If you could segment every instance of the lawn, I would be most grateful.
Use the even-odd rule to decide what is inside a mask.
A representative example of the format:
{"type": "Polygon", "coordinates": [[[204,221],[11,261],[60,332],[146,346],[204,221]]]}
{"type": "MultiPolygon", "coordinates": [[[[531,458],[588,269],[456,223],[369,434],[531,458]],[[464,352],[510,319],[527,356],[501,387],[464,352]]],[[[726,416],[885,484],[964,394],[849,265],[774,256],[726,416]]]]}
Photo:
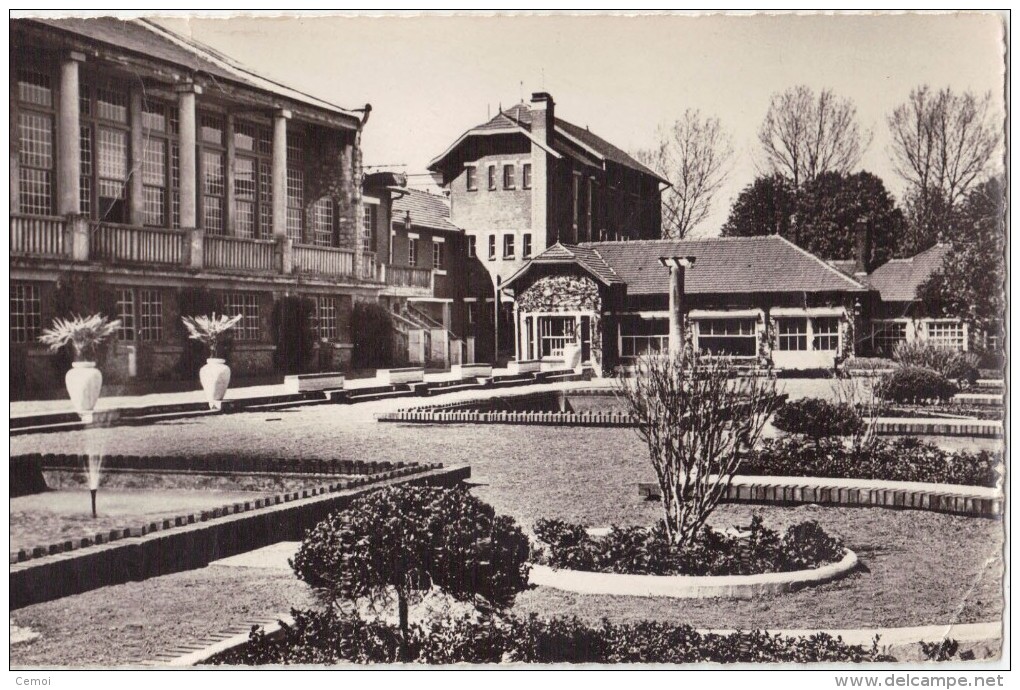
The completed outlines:
{"type": "MultiPolygon", "coordinates": [[[[657,505],[639,500],[636,484],[654,479],[643,446],[632,430],[494,425],[434,426],[375,422],[373,413],[393,408],[393,404],[374,403],[351,406],[319,406],[284,412],[238,414],[148,426],[105,429],[107,443],[125,454],[144,454],[157,446],[164,453],[243,452],[272,456],[464,463],[472,465],[472,492],[529,528],[538,517],[555,517],[595,525],[648,523],[657,518],[657,505]]],[[[626,620],[649,618],[687,622],[701,627],[841,628],[991,621],[1001,617],[1002,524],[997,521],[913,511],[803,506],[758,508],[772,526],[816,518],[828,532],[840,535],[865,563],[866,570],[841,581],[792,594],[749,601],[696,601],[580,596],[541,588],[519,596],[516,611],[626,620]]],[[[223,585],[206,569],[71,597],[17,611],[14,620],[44,633],[44,639],[12,650],[14,664],[49,649],[54,661],[66,653],[45,639],[47,634],[64,636],[68,650],[88,644],[87,628],[63,621],[85,615],[96,601],[117,600],[129,589],[143,601],[159,601],[152,615],[173,618],[174,600],[185,613],[203,601],[208,620],[188,623],[212,632],[237,609],[252,610],[254,618],[272,614],[282,606],[280,597],[300,598],[303,586],[287,573],[276,572],[271,579],[259,569],[230,574],[232,585],[223,585]],[[266,590],[274,594],[259,602],[266,590]]],[[[11,452],[83,452],[87,432],[12,437],[11,452]]],[[[717,525],[748,524],[752,506],[722,506],[713,520],[717,525]]],[[[130,606],[107,606],[104,615],[111,626],[149,617],[130,606]]],[[[183,642],[194,628],[180,629],[174,625],[169,636],[156,629],[135,632],[148,645],[153,637],[183,642]]]]}

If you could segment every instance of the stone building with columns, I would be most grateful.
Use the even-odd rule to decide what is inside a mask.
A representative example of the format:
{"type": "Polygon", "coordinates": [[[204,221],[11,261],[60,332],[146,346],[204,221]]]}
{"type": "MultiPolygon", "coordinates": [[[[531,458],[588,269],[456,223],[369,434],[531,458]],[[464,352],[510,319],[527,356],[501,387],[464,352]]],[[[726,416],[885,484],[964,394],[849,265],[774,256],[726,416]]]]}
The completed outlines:
{"type": "Polygon", "coordinates": [[[360,138],[371,107],[349,110],[261,77],[224,56],[145,19],[19,19],[10,21],[10,288],[12,369],[30,389],[54,380],[52,358],[37,342],[38,333],[71,303],[79,310],[100,308],[121,320],[120,333],[104,367],[114,379],[174,378],[185,344],[178,317],[197,302],[243,318],[235,332],[231,364],[239,377],[279,373],[273,359],[280,335],[274,314],[281,299],[296,296],[313,300],[317,362],[338,367],[350,353],[350,316],[354,300],[428,293],[429,280],[408,269],[388,276],[385,234],[390,222],[363,199],[360,138]]]}

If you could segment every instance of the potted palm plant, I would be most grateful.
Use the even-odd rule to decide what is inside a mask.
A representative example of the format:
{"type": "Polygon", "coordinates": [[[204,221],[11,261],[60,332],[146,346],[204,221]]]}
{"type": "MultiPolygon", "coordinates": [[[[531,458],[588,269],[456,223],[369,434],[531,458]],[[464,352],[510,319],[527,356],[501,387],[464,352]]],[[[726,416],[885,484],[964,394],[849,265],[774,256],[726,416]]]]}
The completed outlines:
{"type": "Polygon", "coordinates": [[[85,423],[91,423],[94,409],[102,387],[102,375],[96,364],[99,346],[115,333],[120,324],[119,320],[110,320],[99,313],[89,316],[73,315],[67,319],[58,317],[54,320],[52,328],[45,329],[39,337],[40,342],[49,346],[51,351],[58,351],[70,344],[73,350],[74,358],[71,369],[65,374],[65,384],[74,407],[85,423]]]}
{"type": "Polygon", "coordinates": [[[198,340],[209,348],[207,363],[199,370],[199,377],[211,409],[219,410],[229,385],[231,372],[224,359],[217,357],[217,349],[226,333],[240,321],[241,315],[230,317],[214,313],[210,316],[181,317],[191,339],[198,340]]]}

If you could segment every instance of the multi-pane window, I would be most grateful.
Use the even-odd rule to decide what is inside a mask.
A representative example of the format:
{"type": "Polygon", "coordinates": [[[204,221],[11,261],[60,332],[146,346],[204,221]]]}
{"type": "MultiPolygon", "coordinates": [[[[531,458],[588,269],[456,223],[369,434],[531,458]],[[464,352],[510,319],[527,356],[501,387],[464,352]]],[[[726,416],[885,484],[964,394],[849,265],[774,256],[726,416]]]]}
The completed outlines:
{"type": "Polygon", "coordinates": [[[754,356],[757,351],[757,336],[754,319],[707,319],[697,321],[698,343],[699,348],[712,355],[742,357],[754,356]]]}
{"type": "Polygon", "coordinates": [[[466,187],[467,191],[477,191],[477,178],[476,180],[477,171],[475,166],[468,166],[465,168],[466,182],[466,187]]]}
{"type": "Polygon", "coordinates": [[[532,239],[532,233],[524,233],[522,237],[522,258],[531,258],[533,250],[532,239]]]}
{"type": "Polygon", "coordinates": [[[34,342],[40,334],[42,317],[41,312],[41,304],[39,287],[33,284],[25,283],[13,283],[10,287],[10,342],[15,343],[25,343],[34,342]]]}
{"type": "Polygon", "coordinates": [[[338,336],[337,321],[337,306],[335,297],[317,297],[317,314],[318,332],[319,338],[331,341],[336,340],[338,336]]]}
{"type": "Polygon", "coordinates": [[[203,226],[206,231],[212,234],[223,234],[224,230],[223,205],[223,199],[225,191],[225,176],[223,154],[217,151],[203,150],[201,159],[202,165],[203,221],[203,226]]]}
{"type": "Polygon", "coordinates": [[[164,139],[150,136],[145,139],[142,170],[145,217],[145,225],[166,227],[167,191],[167,143],[164,139]]]}
{"type": "Polygon", "coordinates": [[[333,246],[333,201],[328,197],[322,197],[312,205],[313,243],[318,246],[333,246]]]}
{"type": "Polygon", "coordinates": [[[524,163],[522,166],[522,189],[530,189],[532,184],[532,178],[531,180],[532,171],[532,167],[530,163],[524,163]]]}
{"type": "Polygon", "coordinates": [[[235,327],[234,331],[238,340],[259,340],[260,324],[258,295],[254,293],[239,293],[228,293],[224,300],[224,310],[227,315],[232,316],[241,315],[241,320],[235,327]]]}
{"type": "Polygon", "coordinates": [[[505,234],[503,237],[503,258],[513,258],[515,254],[515,236],[512,234],[505,234]]]}
{"type": "Polygon", "coordinates": [[[489,260],[495,260],[497,256],[496,236],[493,234],[488,235],[488,256],[489,260]]]}
{"type": "MultiPolygon", "coordinates": [[[[587,180],[585,212],[586,223],[585,221],[585,235],[586,239],[590,240],[593,226],[593,219],[592,215],[593,211],[594,184],[594,180],[590,178],[587,180]]],[[[640,224],[636,227],[641,227],[640,224]]]]}
{"type": "Polygon", "coordinates": [[[203,114],[200,116],[199,129],[199,139],[202,143],[211,144],[218,147],[223,146],[224,140],[224,122],[220,117],[208,114],[203,114]]]}
{"type": "Polygon", "coordinates": [[[490,165],[488,168],[488,187],[489,191],[497,189],[496,171],[496,166],[490,165]]]}
{"type": "Polygon", "coordinates": [[[79,183],[80,203],[79,209],[82,214],[91,215],[92,206],[93,154],[91,128],[84,124],[80,129],[79,145],[80,149],[80,179],[79,183]]]}
{"type": "Polygon", "coordinates": [[[53,119],[51,115],[21,110],[18,115],[19,151],[19,210],[24,213],[46,215],[52,212],[54,154],[53,149],[53,119]]]}
{"type": "Polygon", "coordinates": [[[444,243],[437,242],[433,242],[433,268],[441,270],[444,266],[444,243]]]}
{"type": "Polygon", "coordinates": [[[176,229],[180,228],[180,152],[178,143],[171,143],[171,181],[172,185],[171,198],[171,227],[176,229]]]}
{"type": "Polygon", "coordinates": [[[53,91],[51,75],[45,72],[28,69],[19,69],[17,73],[17,87],[19,104],[18,119],[19,167],[19,210],[24,213],[45,215],[52,214],[54,150],[54,120],[51,113],[53,106],[53,91]],[[25,106],[35,109],[29,111],[25,106]]]}
{"type": "Polygon", "coordinates": [[[135,306],[134,291],[131,289],[120,289],[117,294],[117,318],[120,323],[118,329],[118,339],[125,341],[135,341],[135,306]]]}
{"type": "Polygon", "coordinates": [[[476,246],[477,244],[477,240],[476,236],[471,235],[467,237],[466,252],[467,256],[472,258],[476,256],[477,252],[476,246]]]}
{"type": "Polygon", "coordinates": [[[894,349],[899,343],[906,342],[907,336],[907,322],[901,322],[888,321],[873,323],[873,347],[882,354],[891,355],[894,349]]]}
{"type": "Polygon", "coordinates": [[[965,349],[966,340],[965,329],[962,322],[954,321],[928,321],[926,325],[927,329],[927,338],[930,343],[941,347],[958,350],[965,349]]]}
{"type": "Polygon", "coordinates": [[[649,353],[662,352],[668,350],[669,326],[669,319],[643,319],[631,317],[626,317],[621,320],[620,327],[620,352],[622,357],[640,357],[649,353]]]}
{"type": "Polygon", "coordinates": [[[516,184],[515,177],[515,166],[512,164],[505,164],[503,167],[503,189],[514,189],[516,184]]]}
{"type": "Polygon", "coordinates": [[[538,357],[563,357],[563,350],[567,345],[575,342],[575,317],[546,316],[537,318],[538,334],[538,357]]]}
{"type": "Polygon", "coordinates": [[[163,305],[162,294],[159,290],[149,289],[141,289],[139,293],[138,326],[138,339],[144,341],[160,341],[163,337],[163,305]]]}
{"type": "Polygon", "coordinates": [[[836,317],[812,318],[813,342],[813,350],[820,351],[837,351],[839,347],[839,321],[836,317]]]}
{"type": "Polygon", "coordinates": [[[363,236],[366,241],[366,246],[372,246],[373,230],[375,222],[375,212],[376,210],[374,205],[364,204],[363,207],[364,211],[363,218],[363,236]]]}
{"type": "Polygon", "coordinates": [[[304,220],[303,215],[304,193],[303,159],[304,143],[303,137],[288,131],[287,136],[287,235],[297,242],[302,241],[304,220]]]}
{"type": "Polygon", "coordinates": [[[128,96],[125,90],[114,88],[97,88],[96,93],[96,115],[99,119],[124,124],[128,123],[128,96]]]}
{"type": "Polygon", "coordinates": [[[578,228],[580,219],[581,189],[581,175],[575,172],[572,179],[572,220],[575,233],[578,228]]]}
{"type": "Polygon", "coordinates": [[[95,88],[94,112],[97,122],[105,124],[95,126],[96,165],[96,192],[99,204],[98,211],[100,219],[112,222],[128,222],[127,195],[129,165],[128,96],[126,90],[112,86],[95,88]]]}
{"type": "Polygon", "coordinates": [[[261,202],[259,205],[259,224],[262,235],[267,237],[273,234],[272,181],[272,165],[270,160],[259,160],[259,176],[258,180],[259,188],[259,195],[261,202]]]}
{"type": "Polygon", "coordinates": [[[808,349],[807,338],[807,318],[782,318],[777,320],[778,336],[778,349],[782,351],[805,351],[808,349]]]}
{"type": "Polygon", "coordinates": [[[413,267],[417,265],[417,239],[412,238],[408,240],[408,266],[413,267]]]}
{"type": "Polygon", "coordinates": [[[242,156],[237,156],[235,160],[235,189],[234,212],[234,224],[236,236],[246,238],[256,238],[256,203],[257,197],[256,160],[250,157],[242,156]]]}

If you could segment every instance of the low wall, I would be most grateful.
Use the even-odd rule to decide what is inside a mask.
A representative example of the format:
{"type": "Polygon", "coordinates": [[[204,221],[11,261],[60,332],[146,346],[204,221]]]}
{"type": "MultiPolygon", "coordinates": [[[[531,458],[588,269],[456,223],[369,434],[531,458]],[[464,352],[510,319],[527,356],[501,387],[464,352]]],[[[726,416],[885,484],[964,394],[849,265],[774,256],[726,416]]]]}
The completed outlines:
{"type": "Polygon", "coordinates": [[[61,553],[10,565],[10,606],[11,610],[107,586],[203,567],[213,561],[287,540],[302,540],[306,531],[365,492],[386,486],[401,484],[455,485],[470,477],[470,468],[465,465],[430,470],[409,476],[389,478],[350,489],[332,491],[316,489],[317,496],[308,491],[290,501],[240,513],[227,515],[138,536],[129,536],[115,542],[61,553]]]}

